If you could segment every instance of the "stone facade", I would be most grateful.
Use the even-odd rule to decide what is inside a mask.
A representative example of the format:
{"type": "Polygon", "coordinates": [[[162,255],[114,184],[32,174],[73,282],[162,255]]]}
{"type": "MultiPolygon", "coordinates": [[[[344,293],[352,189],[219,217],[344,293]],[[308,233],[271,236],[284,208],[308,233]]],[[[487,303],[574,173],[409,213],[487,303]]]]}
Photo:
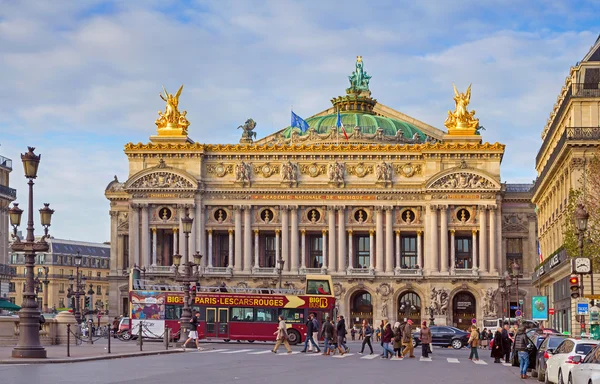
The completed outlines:
{"type": "Polygon", "coordinates": [[[16,199],[16,190],[9,187],[9,176],[12,171],[12,160],[0,155],[0,298],[6,298],[8,294],[9,281],[14,274],[14,270],[8,266],[9,242],[10,233],[12,233],[9,221],[8,211],[10,203],[16,199]]]}
{"type": "MultiPolygon", "coordinates": [[[[172,281],[172,254],[179,253],[190,259],[194,251],[202,254],[203,285],[215,285],[224,280],[230,286],[275,286],[278,281],[277,259],[284,260],[282,278],[286,287],[302,287],[305,274],[326,273],[332,275],[339,311],[354,322],[367,318],[371,321],[409,317],[416,321],[429,318],[431,307],[437,321],[465,328],[474,319],[503,317],[498,285],[507,267],[505,239],[521,238],[520,258],[523,277],[522,298],[530,294],[528,282],[535,257],[535,216],[524,191],[515,192],[499,181],[504,145],[483,143],[479,134],[448,134],[376,102],[363,89],[359,97],[348,96],[331,100],[346,121],[389,123],[387,130],[365,126],[355,126],[347,140],[336,127],[312,126],[304,133],[289,127],[254,143],[244,127],[243,144],[199,144],[184,136],[153,136],[150,143],[125,145],[130,171],[126,181],[113,180],[104,193],[110,202],[111,238],[111,308],[116,305],[121,313],[127,313],[128,272],[135,265],[146,268],[146,277],[163,282],[172,281]],[[180,220],[187,213],[195,220],[187,241],[180,220]],[[396,135],[385,134],[393,128],[396,135]]],[[[307,120],[313,125],[330,118],[326,110],[307,120]]]]}

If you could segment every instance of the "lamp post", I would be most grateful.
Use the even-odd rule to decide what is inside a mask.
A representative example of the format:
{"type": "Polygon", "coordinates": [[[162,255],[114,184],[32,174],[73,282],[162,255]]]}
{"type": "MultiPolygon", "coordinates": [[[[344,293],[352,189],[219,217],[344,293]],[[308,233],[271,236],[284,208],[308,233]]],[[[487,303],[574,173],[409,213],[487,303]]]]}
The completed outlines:
{"type": "Polygon", "coordinates": [[[511,319],[510,312],[511,308],[510,307],[511,292],[510,288],[512,284],[512,279],[508,271],[505,271],[504,276],[505,285],[506,289],[506,293],[507,315],[508,321],[510,324],[510,317],[511,319]]]}
{"type": "Polygon", "coordinates": [[[519,279],[520,267],[519,265],[515,260],[511,266],[512,272],[512,276],[511,280],[516,282],[516,289],[517,309],[521,310],[520,306],[519,295],[519,279]]]}
{"type": "Polygon", "coordinates": [[[280,257],[277,261],[277,270],[279,277],[279,289],[282,289],[282,272],[284,267],[285,261],[280,257]]]}
{"type": "MultiPolygon", "coordinates": [[[[191,299],[195,298],[196,290],[194,290],[190,295],[190,287],[191,283],[197,283],[200,276],[200,268],[199,268],[202,256],[197,252],[193,255],[194,261],[186,261],[183,265],[183,274],[180,274],[179,267],[181,264],[182,255],[177,254],[173,255],[173,260],[175,267],[175,277],[176,281],[183,283],[184,291],[184,300],[182,314],[180,319],[181,325],[181,335],[184,335],[189,332],[190,321],[192,316],[191,311],[191,299]],[[198,267],[195,272],[193,271],[194,267],[198,267]]],[[[185,236],[186,246],[185,251],[186,259],[189,259],[189,235],[192,230],[193,219],[189,217],[189,213],[186,208],[185,217],[181,218],[183,230],[185,236]]]]}
{"type": "Polygon", "coordinates": [[[506,281],[501,279],[499,289],[501,296],[502,319],[503,324],[505,321],[505,309],[504,311],[505,299],[507,294],[507,290],[506,281]]]}
{"type": "Polygon", "coordinates": [[[89,289],[87,292],[88,295],[90,299],[90,304],[88,310],[89,315],[90,313],[90,318],[93,322],[93,316],[92,314],[94,306],[93,301],[93,296],[95,293],[93,289],[93,284],[90,283],[89,285],[89,289]]]}
{"type": "Polygon", "coordinates": [[[399,310],[403,313],[405,321],[406,320],[408,319],[408,315],[410,312],[410,310],[414,310],[417,308],[409,301],[405,301],[403,302],[399,302],[400,306],[399,310]]]}
{"type": "Polygon", "coordinates": [[[76,277],[69,276],[70,286],[68,290],[67,297],[68,299],[75,298],[75,312],[74,316],[78,324],[80,324],[82,319],[81,316],[80,301],[80,297],[85,295],[85,284],[86,280],[85,276],[80,276],[79,268],[82,261],[82,257],[78,251],[76,256],[73,257],[76,268],[76,277]]]}
{"type": "MultiPolygon", "coordinates": [[[[588,224],[589,214],[582,203],[579,203],[576,208],[574,213],[576,226],[578,230],[578,239],[579,257],[584,257],[584,239],[588,224]]],[[[591,291],[591,295],[594,295],[593,265],[591,262],[590,271],[591,282],[590,287],[591,291]]],[[[594,300],[592,300],[591,305],[594,306],[594,300]]],[[[584,293],[582,292],[582,298],[584,293]]],[[[583,281],[583,275],[582,278],[583,281]]]]}
{"type": "Polygon", "coordinates": [[[435,325],[435,321],[434,312],[435,308],[434,308],[433,304],[429,306],[429,314],[430,326],[434,326],[435,325]]]}
{"type": "Polygon", "coordinates": [[[48,290],[49,282],[48,276],[49,272],[49,269],[46,265],[44,268],[43,266],[44,273],[44,277],[42,281],[42,282],[44,286],[43,297],[43,310],[45,313],[49,312],[49,305],[48,298],[49,294],[48,290]]]}
{"type": "Polygon", "coordinates": [[[19,358],[46,358],[48,354],[40,342],[39,328],[40,312],[37,303],[34,282],[35,253],[47,253],[50,245],[44,240],[48,237],[48,230],[54,210],[50,209],[48,204],[44,204],[44,208],[40,209],[40,222],[44,229],[44,235],[39,241],[35,241],[33,214],[33,193],[34,179],[36,179],[41,156],[34,153],[35,148],[28,146],[28,152],[21,155],[25,173],[29,185],[27,228],[27,235],[23,242],[17,235],[17,228],[20,224],[23,211],[15,203],[9,211],[10,222],[13,228],[13,236],[15,240],[11,246],[13,252],[23,252],[25,256],[26,280],[22,308],[19,312],[19,340],[17,345],[12,351],[12,357],[19,358]]]}

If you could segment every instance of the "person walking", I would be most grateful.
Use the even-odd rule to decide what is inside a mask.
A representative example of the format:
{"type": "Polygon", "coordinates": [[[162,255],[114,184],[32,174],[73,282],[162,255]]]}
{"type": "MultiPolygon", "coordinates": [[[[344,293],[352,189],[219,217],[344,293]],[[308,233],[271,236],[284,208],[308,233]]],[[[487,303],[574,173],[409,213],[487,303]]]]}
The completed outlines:
{"type": "Polygon", "coordinates": [[[529,364],[529,353],[528,349],[530,341],[526,334],[526,329],[523,325],[519,327],[515,336],[515,350],[518,354],[520,366],[520,374],[522,379],[528,379],[527,371],[529,364]]]}
{"type": "Polygon", "coordinates": [[[470,351],[469,360],[476,361],[480,360],[479,359],[478,355],[479,337],[479,333],[476,326],[472,325],[471,329],[471,333],[469,339],[468,338],[468,343],[470,346],[470,351]]]}
{"type": "Polygon", "coordinates": [[[363,340],[364,336],[364,332],[362,327],[361,327],[358,332],[359,334],[358,340],[361,341],[359,340],[363,340]]]}
{"type": "Polygon", "coordinates": [[[402,353],[402,331],[400,322],[396,322],[392,328],[393,332],[393,348],[395,352],[395,356],[398,358],[402,357],[401,351],[402,353]]]}
{"type": "Polygon", "coordinates": [[[383,353],[381,357],[379,358],[386,359],[388,358],[388,352],[389,354],[391,359],[395,354],[394,350],[393,349],[390,345],[391,342],[393,337],[393,332],[390,324],[388,323],[385,328],[383,332],[383,335],[381,339],[382,341],[383,353]]]}
{"type": "MultiPolygon", "coordinates": [[[[319,336],[320,324],[317,318],[317,314],[313,312],[313,319],[312,319],[314,327],[313,330],[313,336],[311,345],[313,346],[316,351],[314,352],[320,352],[320,350],[318,346],[319,344],[319,336]]],[[[311,349],[310,347],[309,350],[311,349]]]]}
{"type": "Polygon", "coordinates": [[[306,337],[304,345],[304,349],[300,352],[302,353],[306,353],[309,343],[313,343],[311,344],[314,345],[316,352],[314,353],[321,353],[320,349],[317,344],[318,343],[313,340],[313,335],[315,327],[315,323],[313,320],[314,317],[313,314],[310,314],[306,323],[307,328],[306,337]]]}
{"type": "Polygon", "coordinates": [[[112,324],[113,336],[113,338],[117,338],[118,331],[119,329],[119,325],[120,321],[118,317],[114,317],[112,324]]]}
{"type": "Polygon", "coordinates": [[[290,346],[288,340],[287,326],[283,315],[279,315],[279,321],[277,329],[274,333],[276,336],[276,343],[272,351],[273,353],[277,353],[277,351],[281,344],[284,344],[288,354],[293,353],[290,346]]]}
{"type": "Polygon", "coordinates": [[[360,331],[362,336],[363,334],[364,336],[363,341],[361,347],[361,351],[358,353],[363,355],[365,346],[367,344],[370,350],[370,354],[374,354],[373,349],[371,343],[371,338],[373,334],[373,330],[372,328],[367,321],[368,320],[363,320],[362,327],[360,331]]]}
{"type": "Polygon", "coordinates": [[[194,315],[190,320],[191,326],[190,330],[188,334],[188,339],[184,342],[183,346],[183,350],[185,351],[187,346],[187,343],[193,339],[195,342],[197,350],[201,351],[203,349],[199,347],[199,343],[197,329],[199,322],[199,318],[200,314],[198,311],[194,311],[194,315]]]}
{"type": "Polygon", "coordinates": [[[356,341],[355,340],[356,331],[354,327],[352,327],[351,331],[351,335],[352,341],[356,341]]]}
{"type": "Polygon", "coordinates": [[[480,336],[480,347],[483,349],[487,349],[488,344],[489,344],[487,328],[484,328],[480,336]]]}
{"type": "Polygon", "coordinates": [[[415,358],[414,353],[413,341],[412,336],[412,325],[413,323],[411,319],[408,319],[402,330],[402,344],[404,348],[402,352],[402,357],[406,357],[407,353],[409,354],[409,358],[415,358]]]}
{"type": "Polygon", "coordinates": [[[510,339],[509,328],[509,324],[510,323],[506,322],[504,324],[504,328],[501,333],[502,342],[502,346],[503,356],[505,360],[505,363],[510,363],[510,355],[512,340],[510,339]]]}
{"type": "Polygon", "coordinates": [[[336,327],[338,340],[338,347],[339,349],[343,348],[345,353],[349,353],[349,349],[346,345],[346,340],[345,340],[347,332],[344,318],[341,314],[338,317],[338,322],[336,327]]]}
{"type": "Polygon", "coordinates": [[[503,357],[502,340],[502,328],[498,327],[493,337],[491,353],[491,357],[495,358],[494,363],[501,363],[500,359],[503,357]]]}
{"type": "Polygon", "coordinates": [[[419,338],[421,342],[422,350],[422,357],[427,358],[429,357],[430,345],[432,341],[432,336],[430,328],[427,326],[427,322],[423,320],[421,329],[419,333],[419,338]]]}
{"type": "Polygon", "coordinates": [[[321,332],[321,334],[324,340],[324,351],[323,355],[330,355],[330,352],[332,344],[331,343],[333,339],[334,329],[334,328],[332,324],[328,315],[327,315],[322,327],[321,332]]]}

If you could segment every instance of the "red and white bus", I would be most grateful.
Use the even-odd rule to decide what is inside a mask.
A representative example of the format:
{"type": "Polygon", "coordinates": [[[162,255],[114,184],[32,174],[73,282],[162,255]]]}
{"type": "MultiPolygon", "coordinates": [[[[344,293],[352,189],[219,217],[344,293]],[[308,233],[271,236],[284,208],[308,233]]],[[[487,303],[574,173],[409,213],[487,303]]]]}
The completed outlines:
{"type": "MultiPolygon", "coordinates": [[[[216,340],[273,341],[279,314],[284,316],[288,325],[289,340],[292,345],[305,341],[306,328],[305,323],[309,313],[315,313],[320,324],[328,314],[333,320],[335,305],[331,276],[326,275],[307,275],[305,289],[242,288],[234,287],[208,287],[200,286],[192,287],[191,295],[193,299],[192,309],[200,312],[198,334],[200,339],[216,340]]],[[[156,284],[149,281],[136,279],[132,281],[134,290],[130,290],[131,316],[132,333],[137,334],[140,322],[143,322],[142,331],[144,337],[155,338],[162,338],[166,328],[170,328],[170,334],[179,339],[180,321],[184,299],[182,288],[156,284]]]]}

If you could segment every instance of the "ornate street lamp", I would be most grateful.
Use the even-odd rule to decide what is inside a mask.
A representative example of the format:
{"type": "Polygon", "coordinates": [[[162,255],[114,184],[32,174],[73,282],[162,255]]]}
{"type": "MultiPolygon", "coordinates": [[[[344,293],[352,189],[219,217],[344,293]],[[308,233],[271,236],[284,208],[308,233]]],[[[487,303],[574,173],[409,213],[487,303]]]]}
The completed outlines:
{"type": "Polygon", "coordinates": [[[44,235],[39,241],[35,241],[33,214],[33,191],[34,181],[37,177],[38,168],[41,156],[34,153],[35,148],[28,146],[28,152],[21,155],[25,173],[29,185],[28,204],[27,235],[23,242],[17,235],[17,228],[20,224],[23,211],[15,203],[9,211],[10,222],[13,227],[13,236],[15,240],[11,246],[13,252],[23,252],[25,256],[26,280],[22,308],[19,312],[19,342],[12,352],[12,357],[19,358],[47,358],[47,352],[41,344],[39,332],[40,313],[36,299],[34,271],[36,253],[47,253],[50,247],[46,241],[48,234],[48,229],[51,224],[51,218],[54,210],[50,209],[48,204],[44,204],[44,208],[40,209],[40,221],[44,229],[44,235]]]}
{"type": "Polygon", "coordinates": [[[284,266],[285,262],[286,261],[281,258],[280,257],[277,261],[277,269],[279,277],[279,289],[282,289],[282,273],[284,266]]]}
{"type": "Polygon", "coordinates": [[[516,289],[517,309],[521,310],[520,306],[519,295],[519,281],[520,267],[516,260],[512,263],[511,268],[512,272],[512,276],[511,280],[516,282],[516,289]]]}
{"type": "Polygon", "coordinates": [[[81,317],[80,298],[81,296],[85,296],[85,287],[86,277],[80,275],[79,268],[82,262],[82,257],[78,251],[76,256],[73,257],[74,263],[76,267],[76,277],[70,276],[69,278],[70,284],[70,288],[68,289],[67,298],[75,298],[75,311],[74,315],[76,320],[79,325],[82,319],[81,317]]]}
{"type": "MultiPolygon", "coordinates": [[[[578,239],[579,257],[584,257],[584,239],[588,224],[589,214],[582,203],[579,203],[576,208],[574,213],[575,219],[575,223],[578,230],[578,239]]],[[[591,281],[590,287],[592,296],[594,294],[594,288],[593,267],[593,263],[591,263],[590,273],[591,281]]],[[[594,304],[594,300],[592,300],[592,307],[594,304]]]]}
{"type": "MultiPolygon", "coordinates": [[[[180,335],[184,335],[189,332],[191,316],[191,308],[192,300],[195,299],[196,289],[191,292],[191,283],[197,283],[200,277],[200,264],[202,256],[197,252],[193,255],[194,261],[183,262],[183,274],[180,274],[179,267],[181,264],[182,255],[177,254],[173,255],[173,262],[175,266],[175,277],[176,281],[183,283],[184,291],[184,300],[181,318],[180,317],[181,326],[180,335]],[[195,267],[197,267],[195,272],[193,271],[195,267]]],[[[186,260],[189,260],[189,236],[192,230],[193,218],[189,217],[189,213],[186,208],[185,217],[181,218],[183,230],[185,236],[186,246],[185,250],[186,260]]]]}
{"type": "Polygon", "coordinates": [[[428,309],[429,309],[429,318],[430,322],[429,326],[433,326],[435,325],[435,321],[434,313],[435,309],[433,304],[431,304],[428,309]]]}
{"type": "Polygon", "coordinates": [[[409,314],[411,310],[416,310],[416,307],[409,301],[405,301],[403,302],[399,302],[400,306],[399,310],[404,314],[404,317],[407,321],[408,317],[408,313],[409,314]]]}

